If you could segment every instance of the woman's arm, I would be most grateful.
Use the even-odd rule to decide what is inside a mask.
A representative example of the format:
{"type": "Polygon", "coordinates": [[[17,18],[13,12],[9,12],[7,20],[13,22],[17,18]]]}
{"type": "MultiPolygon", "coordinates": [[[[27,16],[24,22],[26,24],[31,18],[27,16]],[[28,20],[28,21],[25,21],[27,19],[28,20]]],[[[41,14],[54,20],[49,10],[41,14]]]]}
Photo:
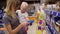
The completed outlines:
{"type": "Polygon", "coordinates": [[[10,34],[14,34],[12,30],[12,28],[10,24],[9,24],[5,26],[7,27],[6,28],[9,33],[10,34]]]}
{"type": "Polygon", "coordinates": [[[16,27],[13,31],[17,33],[19,30],[29,24],[30,23],[25,22],[21,23],[18,27],[16,27]]]}
{"type": "Polygon", "coordinates": [[[25,22],[23,23],[18,26],[13,30],[12,29],[11,25],[10,24],[6,25],[7,31],[8,29],[9,34],[16,34],[20,29],[28,24],[29,23],[25,22]]]}

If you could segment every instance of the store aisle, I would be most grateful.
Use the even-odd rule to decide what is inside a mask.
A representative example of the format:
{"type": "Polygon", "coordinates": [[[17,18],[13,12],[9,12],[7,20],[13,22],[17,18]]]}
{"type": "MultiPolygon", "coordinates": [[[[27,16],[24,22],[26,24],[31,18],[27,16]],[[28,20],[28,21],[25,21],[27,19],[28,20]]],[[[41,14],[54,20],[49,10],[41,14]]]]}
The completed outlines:
{"type": "Polygon", "coordinates": [[[35,24],[34,22],[32,26],[29,26],[29,30],[26,32],[29,34],[36,34],[37,26],[36,22],[35,24]]]}

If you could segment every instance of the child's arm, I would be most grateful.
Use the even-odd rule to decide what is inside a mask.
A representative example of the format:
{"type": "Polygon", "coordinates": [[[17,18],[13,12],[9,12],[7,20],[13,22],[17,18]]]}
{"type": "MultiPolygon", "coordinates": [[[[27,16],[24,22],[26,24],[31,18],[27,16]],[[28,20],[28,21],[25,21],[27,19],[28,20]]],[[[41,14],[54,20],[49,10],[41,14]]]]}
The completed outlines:
{"type": "Polygon", "coordinates": [[[26,16],[26,20],[29,20],[28,16],[27,18],[26,16]]]}
{"type": "Polygon", "coordinates": [[[29,20],[28,15],[28,14],[27,12],[25,16],[26,20],[29,20]]]}

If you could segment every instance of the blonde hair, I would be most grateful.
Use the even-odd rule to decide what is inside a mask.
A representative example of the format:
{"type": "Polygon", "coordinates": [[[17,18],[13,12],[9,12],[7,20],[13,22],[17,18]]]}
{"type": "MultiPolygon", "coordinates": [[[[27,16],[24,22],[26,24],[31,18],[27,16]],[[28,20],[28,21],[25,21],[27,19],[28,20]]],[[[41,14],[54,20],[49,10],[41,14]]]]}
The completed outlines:
{"type": "Polygon", "coordinates": [[[26,2],[22,2],[21,7],[21,9],[24,5],[24,7],[28,7],[28,3],[26,2]]]}
{"type": "Polygon", "coordinates": [[[6,10],[5,8],[4,12],[5,11],[7,15],[12,16],[14,19],[15,15],[15,12],[16,8],[17,0],[7,0],[6,10]]]}

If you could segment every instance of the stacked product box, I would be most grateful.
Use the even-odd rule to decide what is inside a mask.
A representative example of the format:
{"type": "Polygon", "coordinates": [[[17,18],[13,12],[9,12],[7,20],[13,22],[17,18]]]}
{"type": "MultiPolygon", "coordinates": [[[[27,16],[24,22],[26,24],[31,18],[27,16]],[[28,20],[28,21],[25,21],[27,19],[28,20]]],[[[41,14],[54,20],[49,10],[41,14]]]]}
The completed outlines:
{"type": "Polygon", "coordinates": [[[0,34],[5,34],[4,29],[3,31],[4,25],[4,24],[2,20],[3,15],[3,11],[4,10],[0,9],[0,34]]]}

